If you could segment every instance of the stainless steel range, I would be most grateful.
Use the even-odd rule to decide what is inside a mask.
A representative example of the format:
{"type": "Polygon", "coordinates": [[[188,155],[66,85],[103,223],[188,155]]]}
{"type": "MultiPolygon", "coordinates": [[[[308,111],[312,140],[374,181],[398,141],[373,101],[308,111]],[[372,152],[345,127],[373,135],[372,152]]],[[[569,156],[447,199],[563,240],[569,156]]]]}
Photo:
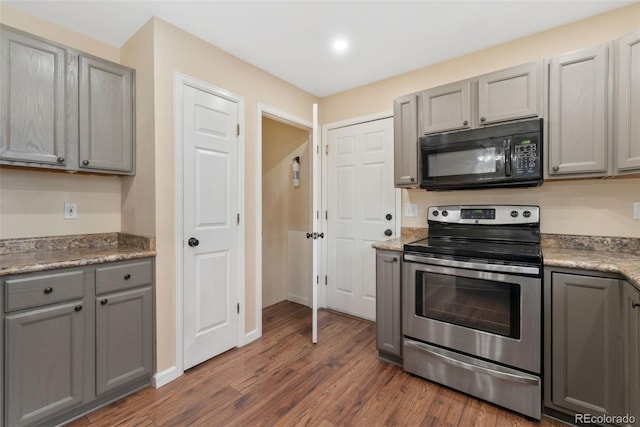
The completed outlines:
{"type": "Polygon", "coordinates": [[[502,406],[536,419],[541,419],[541,397],[542,257],[540,247],[539,206],[441,206],[428,208],[429,237],[404,246],[403,300],[404,370],[502,406]]]}

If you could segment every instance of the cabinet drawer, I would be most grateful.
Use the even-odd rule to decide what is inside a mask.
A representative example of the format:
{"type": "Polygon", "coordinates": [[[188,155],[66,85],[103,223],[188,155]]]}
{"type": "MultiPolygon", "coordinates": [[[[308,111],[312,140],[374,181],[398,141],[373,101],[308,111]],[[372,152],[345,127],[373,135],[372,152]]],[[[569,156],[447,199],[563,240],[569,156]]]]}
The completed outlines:
{"type": "Polygon", "coordinates": [[[152,283],[152,262],[149,260],[138,262],[134,262],[115,266],[96,268],[96,294],[102,294],[107,292],[111,292],[139,286],[152,283]]]}
{"type": "Polygon", "coordinates": [[[6,301],[5,308],[7,312],[59,302],[83,297],[85,292],[84,279],[84,270],[77,270],[61,273],[47,274],[8,280],[5,283],[6,301]]]}

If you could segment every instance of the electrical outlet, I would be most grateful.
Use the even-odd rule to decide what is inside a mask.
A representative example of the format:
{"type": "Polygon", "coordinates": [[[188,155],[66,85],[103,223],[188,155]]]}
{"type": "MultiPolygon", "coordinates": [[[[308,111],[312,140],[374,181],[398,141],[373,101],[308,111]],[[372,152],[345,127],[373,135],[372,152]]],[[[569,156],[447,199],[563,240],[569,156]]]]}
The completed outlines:
{"type": "Polygon", "coordinates": [[[405,203],[404,208],[404,216],[407,217],[417,217],[418,215],[418,205],[416,204],[409,203],[405,203]]]}
{"type": "Polygon", "coordinates": [[[640,202],[633,202],[633,219],[638,220],[640,220],[640,202]]]}
{"type": "Polygon", "coordinates": [[[77,219],[77,214],[78,204],[75,202],[71,202],[69,203],[65,203],[64,206],[64,219],[77,219]]]}

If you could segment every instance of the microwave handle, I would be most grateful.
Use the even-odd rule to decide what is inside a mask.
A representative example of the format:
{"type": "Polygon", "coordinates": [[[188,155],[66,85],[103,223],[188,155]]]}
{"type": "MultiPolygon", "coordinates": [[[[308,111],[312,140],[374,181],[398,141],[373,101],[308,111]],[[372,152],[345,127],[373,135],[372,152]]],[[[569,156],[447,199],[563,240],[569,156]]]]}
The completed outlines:
{"type": "Polygon", "coordinates": [[[510,139],[506,139],[503,141],[504,145],[504,156],[505,172],[505,176],[511,176],[511,141],[510,139]]]}

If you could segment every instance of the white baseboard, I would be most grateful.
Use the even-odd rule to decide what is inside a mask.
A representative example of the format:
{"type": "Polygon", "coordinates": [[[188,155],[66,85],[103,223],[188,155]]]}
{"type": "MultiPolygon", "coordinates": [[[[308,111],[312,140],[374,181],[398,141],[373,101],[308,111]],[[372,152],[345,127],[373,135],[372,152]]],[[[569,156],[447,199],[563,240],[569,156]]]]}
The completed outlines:
{"type": "Polygon", "coordinates": [[[245,334],[244,339],[242,346],[246,345],[256,340],[261,337],[261,333],[256,329],[245,334]]]}
{"type": "Polygon", "coordinates": [[[152,378],[152,387],[159,388],[171,382],[180,377],[184,373],[178,370],[176,366],[167,369],[161,372],[156,373],[152,378]]]}
{"type": "Polygon", "coordinates": [[[299,296],[291,294],[288,294],[287,300],[296,303],[309,307],[311,307],[311,303],[309,299],[309,298],[299,296]]]}

